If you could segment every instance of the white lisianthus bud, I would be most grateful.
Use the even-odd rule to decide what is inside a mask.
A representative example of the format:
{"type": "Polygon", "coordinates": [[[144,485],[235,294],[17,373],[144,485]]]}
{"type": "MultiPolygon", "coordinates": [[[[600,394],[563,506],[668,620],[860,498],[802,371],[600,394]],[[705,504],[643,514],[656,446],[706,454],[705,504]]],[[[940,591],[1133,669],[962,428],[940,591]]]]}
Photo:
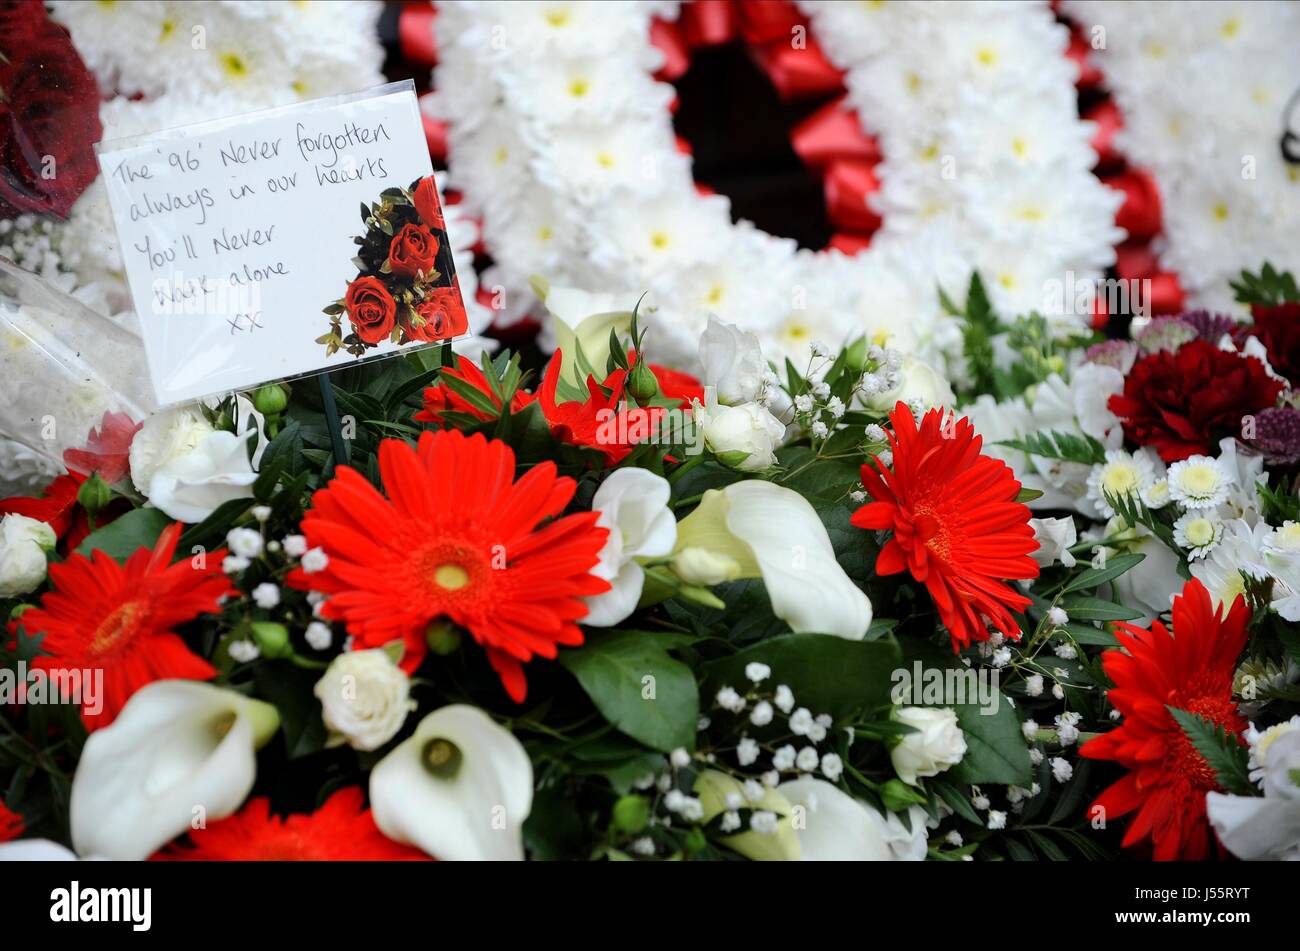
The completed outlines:
{"type": "Polygon", "coordinates": [[[677,553],[672,562],[673,571],[687,584],[707,587],[738,579],[742,568],[736,560],[724,554],[712,552],[702,547],[692,546],[684,549],[677,553]]]}
{"type": "Polygon", "coordinates": [[[720,457],[724,464],[741,471],[759,471],[770,467],[776,463],[775,451],[784,435],[786,427],[759,403],[749,403],[732,407],[716,404],[711,393],[708,405],[694,403],[694,418],[701,431],[708,448],[720,457]]]}
{"type": "Polygon", "coordinates": [[[357,750],[370,751],[377,749],[397,734],[415,704],[409,698],[410,680],[384,649],[345,652],[336,657],[313,690],[322,705],[322,718],[332,735],[332,745],[346,744],[357,750]]]}
{"type": "Polygon", "coordinates": [[[44,522],[18,514],[9,514],[0,519],[0,597],[13,597],[29,593],[39,586],[46,576],[47,552],[53,550],[57,543],[57,538],[52,528],[44,522]]]}
{"type": "Polygon", "coordinates": [[[1073,518],[1031,518],[1028,523],[1033,529],[1039,548],[1030,555],[1040,567],[1049,567],[1058,560],[1065,568],[1074,567],[1076,560],[1069,548],[1077,543],[1077,531],[1073,518]]]}
{"type": "Polygon", "coordinates": [[[891,410],[900,400],[911,406],[917,402],[925,409],[936,407],[954,407],[955,397],[948,381],[937,371],[927,364],[912,357],[907,357],[902,363],[900,370],[901,380],[897,385],[869,397],[866,401],[868,408],[883,412],[891,410]]]}
{"type": "Polygon", "coordinates": [[[719,403],[735,406],[756,401],[760,394],[767,369],[758,339],[753,333],[743,332],[733,325],[724,323],[711,314],[700,342],[700,361],[704,369],[703,383],[714,387],[719,403]]]}
{"type": "Polygon", "coordinates": [[[934,776],[961,761],[967,750],[964,734],[958,725],[955,711],[946,708],[902,707],[894,710],[894,718],[917,731],[905,734],[891,752],[891,759],[897,774],[906,784],[917,785],[917,778],[934,776]]]}

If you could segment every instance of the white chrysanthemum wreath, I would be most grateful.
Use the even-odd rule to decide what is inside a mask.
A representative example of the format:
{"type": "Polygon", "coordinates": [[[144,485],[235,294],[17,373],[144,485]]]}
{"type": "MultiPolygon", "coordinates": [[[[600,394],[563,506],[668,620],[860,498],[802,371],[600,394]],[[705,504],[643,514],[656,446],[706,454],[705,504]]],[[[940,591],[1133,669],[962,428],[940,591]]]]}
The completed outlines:
{"type": "Polygon", "coordinates": [[[872,198],[885,220],[869,249],[855,256],[795,249],[795,243],[731,221],[727,199],[697,193],[688,158],[677,149],[668,106],[674,90],[651,77],[661,58],[649,37],[651,17],[676,18],[676,2],[440,3],[435,111],[448,122],[451,182],[482,210],[486,242],[498,265],[485,281],[524,295],[531,273],[593,289],[653,290],[658,352],[687,366],[707,312],[756,332],[772,353],[804,351],[813,338],[834,342],[866,329],[933,360],[959,350],[959,331],[939,307],[938,285],[959,300],[973,268],[983,272],[996,305],[1009,311],[1051,310],[1051,281],[1090,280],[1113,261],[1113,245],[1123,234],[1112,224],[1119,199],[1092,176],[1091,124],[1078,120],[1074,86],[1076,67],[1066,58],[1067,34],[1045,3],[801,4],[827,54],[845,73],[851,101],[880,140],[882,189],[872,198]]]}
{"type": "Polygon", "coordinates": [[[1264,260],[1291,271],[1300,270],[1300,165],[1285,162],[1280,146],[1288,101],[1300,88],[1300,5],[1285,3],[1218,2],[1182,4],[1070,0],[1063,7],[1092,40],[1093,57],[1121,108],[1125,123],[1115,142],[1134,164],[1150,170],[1160,187],[1165,235],[1158,247],[1163,268],[1177,273],[1191,305],[1240,313],[1228,283],[1244,268],[1254,269],[1264,260]]]}

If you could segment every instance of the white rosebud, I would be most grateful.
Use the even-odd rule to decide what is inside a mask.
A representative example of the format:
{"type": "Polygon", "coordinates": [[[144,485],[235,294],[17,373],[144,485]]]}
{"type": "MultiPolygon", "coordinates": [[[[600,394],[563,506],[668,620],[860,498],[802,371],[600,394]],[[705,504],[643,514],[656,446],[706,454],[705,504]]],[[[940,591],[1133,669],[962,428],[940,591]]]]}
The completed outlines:
{"type": "Polygon", "coordinates": [[[45,580],[47,569],[47,551],[52,551],[57,546],[57,538],[52,528],[44,522],[11,512],[0,520],[0,597],[14,597],[27,594],[36,589],[45,580]]]}
{"type": "Polygon", "coordinates": [[[709,450],[721,456],[728,456],[730,466],[741,471],[757,471],[769,468],[776,463],[775,451],[785,433],[785,426],[760,404],[752,402],[733,407],[721,405],[711,400],[707,406],[696,401],[693,408],[694,417],[709,450]]]}
{"type": "Polygon", "coordinates": [[[725,323],[710,315],[700,342],[699,353],[704,385],[714,387],[719,402],[726,405],[737,405],[752,402],[759,399],[767,369],[758,338],[752,333],[742,331],[734,325],[725,323]]]}
{"type": "Polygon", "coordinates": [[[916,732],[905,734],[891,751],[891,757],[896,773],[906,784],[917,785],[918,778],[934,776],[961,761],[968,749],[963,732],[957,724],[957,718],[954,710],[919,707],[902,707],[895,710],[895,718],[906,725],[914,727],[916,732]]]}
{"type": "Polygon", "coordinates": [[[332,745],[346,744],[359,751],[374,751],[396,736],[414,706],[409,697],[410,680],[384,649],[346,652],[335,658],[313,689],[322,706],[322,719],[332,735],[332,745]]]}

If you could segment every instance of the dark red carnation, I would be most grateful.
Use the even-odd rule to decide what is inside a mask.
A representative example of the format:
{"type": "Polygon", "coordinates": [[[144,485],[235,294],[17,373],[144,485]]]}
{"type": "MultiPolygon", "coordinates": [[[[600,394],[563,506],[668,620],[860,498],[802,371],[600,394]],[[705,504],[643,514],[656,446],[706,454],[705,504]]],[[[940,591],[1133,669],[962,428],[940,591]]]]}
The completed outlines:
{"type": "Polygon", "coordinates": [[[1255,336],[1265,347],[1270,364],[1274,371],[1286,377],[1294,387],[1300,384],[1300,302],[1289,302],[1274,306],[1253,305],[1252,310],[1254,325],[1242,328],[1243,332],[1255,336]]]}
{"type": "Polygon", "coordinates": [[[1140,446],[1152,446],[1167,463],[1210,452],[1220,438],[1240,434],[1243,418],[1273,405],[1284,384],[1269,376],[1261,360],[1221,349],[1206,341],[1195,339],[1175,351],[1159,351],[1138,360],[1127,378],[1123,393],[1110,396],[1109,407],[1122,421],[1126,438],[1140,446]]]}
{"type": "Polygon", "coordinates": [[[359,339],[368,344],[379,344],[391,335],[396,323],[396,304],[383,282],[376,278],[367,276],[357,278],[349,284],[344,304],[354,331],[359,339]]]}
{"type": "Polygon", "coordinates": [[[390,244],[389,258],[392,274],[413,279],[422,274],[426,278],[435,270],[436,260],[439,249],[439,241],[426,226],[406,223],[397,233],[390,244]]]}
{"type": "Polygon", "coordinates": [[[97,83],[76,52],[66,31],[46,18],[41,4],[17,3],[0,7],[0,35],[3,39],[0,60],[0,215],[11,216],[20,213],[54,214],[65,218],[74,202],[99,174],[92,145],[102,137],[97,83]]]}
{"type": "Polygon", "coordinates": [[[413,201],[417,212],[424,224],[431,229],[442,231],[446,228],[435,181],[432,175],[419,181],[413,193],[413,201]]]}

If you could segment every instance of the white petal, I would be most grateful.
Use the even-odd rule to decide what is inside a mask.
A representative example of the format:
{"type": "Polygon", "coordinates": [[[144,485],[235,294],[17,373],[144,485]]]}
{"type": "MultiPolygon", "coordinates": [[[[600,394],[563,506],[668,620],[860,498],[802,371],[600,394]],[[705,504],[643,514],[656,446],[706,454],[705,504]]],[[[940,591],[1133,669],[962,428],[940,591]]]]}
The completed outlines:
{"type": "Polygon", "coordinates": [[[165,680],[146,685],[134,694],[112,724],[89,735],[73,781],[71,797],[71,833],[78,854],[125,860],[141,860],[189,828],[197,817],[209,822],[232,814],[243,803],[255,779],[255,750],[279,725],[274,708],[231,691],[195,681],[165,680]]]}
{"type": "Polygon", "coordinates": [[[872,809],[825,781],[814,779],[801,779],[780,784],[777,789],[792,805],[803,809],[803,823],[797,820],[793,823],[800,842],[802,861],[886,861],[894,858],[884,834],[884,819],[872,809]]]}
{"type": "Polygon", "coordinates": [[[593,497],[592,510],[602,512],[601,525],[614,524],[619,527],[624,558],[667,556],[676,542],[676,521],[668,504],[672,490],[666,479],[646,470],[634,467],[617,470],[604,481],[593,497]]]}
{"type": "Polygon", "coordinates": [[[644,585],[645,575],[641,566],[633,561],[622,566],[617,575],[610,579],[611,589],[600,595],[584,598],[589,610],[587,616],[579,619],[580,623],[587,626],[608,627],[620,623],[634,612],[640,599],[644,585]]]}
{"type": "Polygon", "coordinates": [[[752,480],[735,483],[724,490],[730,504],[726,518],[727,529],[749,546],[758,562],[775,615],[787,621],[795,632],[826,633],[857,640],[864,637],[872,619],[872,603],[839,566],[825,528],[811,505],[795,491],[764,481],[752,480]]]}
{"type": "Polygon", "coordinates": [[[1272,860],[1284,858],[1300,858],[1300,802],[1267,797],[1233,796],[1212,792],[1207,795],[1207,814],[1221,842],[1236,857],[1243,860],[1272,860]]]}
{"type": "Polygon", "coordinates": [[[58,861],[77,860],[77,856],[63,845],[47,839],[21,839],[0,845],[0,862],[21,861],[58,861]]]}
{"type": "Polygon", "coordinates": [[[522,824],[531,810],[533,790],[532,766],[522,745],[510,733],[493,722],[483,711],[469,705],[451,705],[433,712],[422,721],[413,736],[391,751],[371,772],[370,795],[375,821],[384,834],[397,842],[414,845],[440,860],[519,860],[523,858],[522,824]],[[435,739],[446,739],[460,749],[461,761],[454,776],[436,777],[425,764],[426,747],[435,739]]]}

